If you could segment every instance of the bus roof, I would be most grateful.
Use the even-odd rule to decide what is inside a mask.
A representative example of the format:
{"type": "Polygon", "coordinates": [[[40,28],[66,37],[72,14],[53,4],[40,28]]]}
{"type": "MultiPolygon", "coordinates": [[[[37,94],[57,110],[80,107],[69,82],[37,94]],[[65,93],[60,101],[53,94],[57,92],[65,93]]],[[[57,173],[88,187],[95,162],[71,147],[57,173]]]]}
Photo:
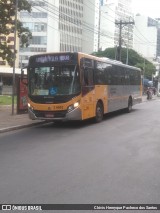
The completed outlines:
{"type": "Polygon", "coordinates": [[[71,52],[68,51],[64,52],[54,52],[42,53],[30,56],[33,57],[44,55],[57,54],[64,54],[71,53],[80,54],[84,56],[85,57],[91,58],[99,61],[106,62],[113,65],[117,65],[119,66],[131,68],[136,70],[141,71],[141,69],[133,66],[127,65],[119,61],[107,58],[108,57],[100,57],[85,53],[81,52],[71,52]]]}

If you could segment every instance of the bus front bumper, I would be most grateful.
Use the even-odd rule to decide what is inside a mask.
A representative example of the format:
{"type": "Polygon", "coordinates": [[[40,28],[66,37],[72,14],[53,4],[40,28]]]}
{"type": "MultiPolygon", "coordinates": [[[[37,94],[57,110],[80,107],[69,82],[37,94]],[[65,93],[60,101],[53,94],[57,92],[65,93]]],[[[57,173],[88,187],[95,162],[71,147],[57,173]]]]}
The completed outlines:
{"type": "Polygon", "coordinates": [[[73,110],[69,112],[65,111],[58,112],[54,111],[55,112],[39,111],[33,110],[30,108],[28,108],[29,118],[33,120],[44,120],[53,121],[57,120],[61,121],[78,120],[82,120],[82,115],[81,110],[80,108],[76,108],[73,110]]]}

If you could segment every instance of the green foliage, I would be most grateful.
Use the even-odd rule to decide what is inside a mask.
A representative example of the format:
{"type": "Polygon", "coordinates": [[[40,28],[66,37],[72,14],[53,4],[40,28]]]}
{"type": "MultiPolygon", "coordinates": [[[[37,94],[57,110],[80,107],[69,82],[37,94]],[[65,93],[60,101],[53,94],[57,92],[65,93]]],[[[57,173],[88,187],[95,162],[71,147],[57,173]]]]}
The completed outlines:
{"type": "MultiPolygon", "coordinates": [[[[7,36],[14,32],[15,28],[15,22],[16,0],[0,0],[0,35],[3,36],[7,36]]],[[[0,40],[0,57],[2,57],[2,59],[7,61],[10,66],[13,66],[13,64],[15,57],[14,58],[15,53],[8,47],[9,40],[7,41],[0,40]]],[[[30,38],[31,40],[32,35],[30,31],[22,26],[22,23],[19,21],[17,21],[17,33],[19,38],[20,36],[21,40],[21,45],[22,47],[27,46],[30,44],[28,42],[30,38]]],[[[28,2],[27,0],[18,0],[18,11],[25,10],[29,12],[31,12],[31,6],[28,2]]]]}
{"type": "MultiPolygon", "coordinates": [[[[128,49],[128,65],[134,66],[140,68],[142,71],[145,77],[149,79],[152,79],[152,74],[155,74],[156,69],[154,65],[146,59],[145,59],[135,51],[132,49],[128,49]]],[[[108,48],[103,51],[99,51],[91,54],[99,57],[106,57],[115,60],[116,56],[116,52],[117,52],[116,48],[108,48]]],[[[126,64],[127,54],[127,50],[126,48],[122,48],[121,55],[121,61],[125,64],[126,64]]]]}

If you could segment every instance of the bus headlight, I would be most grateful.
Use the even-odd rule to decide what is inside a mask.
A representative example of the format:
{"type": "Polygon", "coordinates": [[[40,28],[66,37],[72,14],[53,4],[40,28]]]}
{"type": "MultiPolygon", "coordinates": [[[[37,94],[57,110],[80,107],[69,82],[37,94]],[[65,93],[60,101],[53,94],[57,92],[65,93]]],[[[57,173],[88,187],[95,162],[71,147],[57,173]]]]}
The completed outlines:
{"type": "Polygon", "coordinates": [[[68,107],[68,112],[70,112],[76,108],[80,107],[79,106],[79,102],[77,102],[73,104],[68,107]]]}
{"type": "Polygon", "coordinates": [[[74,103],[74,108],[80,107],[79,106],[79,102],[75,102],[77,103],[74,103]]]}
{"type": "Polygon", "coordinates": [[[30,108],[33,112],[33,108],[29,102],[28,104],[28,108],[30,108]]]}

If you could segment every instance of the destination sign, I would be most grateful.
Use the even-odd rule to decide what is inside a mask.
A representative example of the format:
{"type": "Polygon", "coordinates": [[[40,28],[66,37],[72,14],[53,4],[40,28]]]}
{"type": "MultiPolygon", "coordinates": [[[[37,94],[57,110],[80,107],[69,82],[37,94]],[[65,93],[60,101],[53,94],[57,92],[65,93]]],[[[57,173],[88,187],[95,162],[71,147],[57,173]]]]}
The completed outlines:
{"type": "Polygon", "coordinates": [[[41,63],[56,62],[67,62],[71,60],[71,59],[70,55],[66,54],[68,55],[50,55],[36,56],[35,61],[37,63],[41,63]]]}

